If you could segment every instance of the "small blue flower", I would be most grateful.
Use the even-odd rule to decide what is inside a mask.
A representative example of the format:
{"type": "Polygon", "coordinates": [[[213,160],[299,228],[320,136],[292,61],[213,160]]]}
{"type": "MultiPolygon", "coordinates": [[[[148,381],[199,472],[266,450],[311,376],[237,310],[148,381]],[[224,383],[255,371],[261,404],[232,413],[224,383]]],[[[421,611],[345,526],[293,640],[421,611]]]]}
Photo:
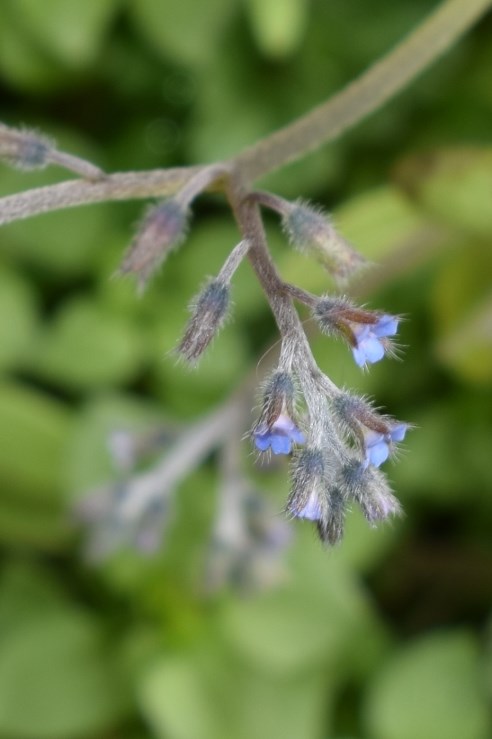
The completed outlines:
{"type": "Polygon", "coordinates": [[[265,451],[270,447],[274,454],[288,454],[291,452],[293,443],[305,444],[305,439],[304,435],[296,426],[290,417],[286,413],[281,413],[270,427],[262,426],[257,427],[253,432],[254,441],[257,448],[261,451],[265,451]]]}
{"type": "Polygon", "coordinates": [[[378,467],[387,460],[390,454],[392,444],[403,440],[408,429],[408,425],[404,423],[398,423],[390,427],[389,433],[380,433],[370,429],[364,429],[364,437],[366,457],[365,466],[371,465],[378,467]]]}
{"type": "Polygon", "coordinates": [[[374,363],[380,361],[384,356],[389,344],[387,337],[394,336],[397,332],[399,320],[392,316],[384,314],[380,317],[377,322],[373,324],[351,323],[352,332],[355,344],[352,348],[354,358],[358,366],[363,367],[368,363],[374,363]]]}

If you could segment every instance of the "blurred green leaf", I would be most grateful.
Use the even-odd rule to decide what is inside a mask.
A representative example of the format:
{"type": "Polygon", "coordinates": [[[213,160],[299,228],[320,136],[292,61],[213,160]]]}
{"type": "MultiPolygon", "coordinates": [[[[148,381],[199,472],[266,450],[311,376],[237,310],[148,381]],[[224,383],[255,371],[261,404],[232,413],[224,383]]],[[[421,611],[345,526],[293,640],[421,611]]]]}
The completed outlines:
{"type": "Polygon", "coordinates": [[[32,618],[9,629],[0,636],[0,733],[13,739],[71,739],[108,729],[121,714],[124,701],[123,685],[115,664],[112,664],[102,645],[100,630],[96,622],[80,610],[60,608],[50,614],[32,618]]]}
{"type": "Polygon", "coordinates": [[[487,705],[480,684],[478,645],[471,634],[465,632],[435,633],[413,642],[394,655],[369,686],[365,715],[366,723],[370,736],[376,739],[415,739],[421,737],[427,739],[486,739],[490,736],[491,726],[487,705]]]}
{"type": "Polygon", "coordinates": [[[93,61],[99,51],[107,28],[120,4],[120,0],[86,0],[82,3],[77,0],[43,0],[42,4],[35,0],[8,0],[17,23],[25,29],[26,38],[34,42],[34,47],[38,45],[48,57],[54,58],[63,64],[75,68],[84,66],[93,61]]]}
{"type": "Polygon", "coordinates": [[[271,0],[267,3],[260,0],[247,0],[246,6],[255,38],[259,47],[265,54],[274,58],[281,58],[292,54],[302,42],[307,24],[309,7],[308,0],[271,0]]]}
{"type": "Polygon", "coordinates": [[[205,64],[218,52],[220,38],[226,27],[234,10],[234,4],[227,0],[210,0],[206,4],[197,4],[195,0],[167,0],[165,4],[158,0],[131,0],[130,7],[133,18],[146,37],[165,57],[174,59],[178,64],[189,64],[196,67],[205,64]]]}
{"type": "Polygon", "coordinates": [[[465,379],[471,382],[490,382],[492,378],[492,288],[490,278],[492,271],[492,249],[483,243],[471,243],[467,242],[453,252],[438,274],[431,296],[438,336],[436,349],[439,359],[465,379]]]}
{"type": "Polygon", "coordinates": [[[20,363],[34,339],[37,320],[37,315],[34,292],[31,285],[25,281],[13,271],[0,266],[0,370],[8,369],[20,363]]]}
{"type": "Polygon", "coordinates": [[[237,663],[216,645],[213,651],[164,658],[148,671],[141,683],[140,698],[144,712],[158,736],[173,739],[227,739],[232,736],[238,739],[264,738],[278,736],[288,739],[317,739],[326,720],[332,695],[324,677],[317,672],[307,675],[273,680],[258,672],[250,671],[237,663]]]}
{"type": "Polygon", "coordinates": [[[140,688],[140,700],[144,714],[152,726],[156,736],[168,739],[223,739],[227,736],[221,711],[212,699],[210,687],[199,671],[199,666],[193,657],[171,656],[157,663],[143,678],[140,688]]]}
{"type": "Polygon", "coordinates": [[[142,364],[142,344],[137,331],[130,323],[108,313],[87,299],[76,299],[71,302],[63,305],[55,320],[38,342],[34,356],[37,374],[70,389],[85,390],[121,384],[133,378],[142,364]]]}
{"type": "Polygon", "coordinates": [[[492,148],[480,148],[462,148],[433,151],[409,157],[401,162],[396,171],[396,180],[425,211],[453,226],[468,231],[472,234],[486,236],[492,234],[492,213],[490,207],[492,195],[492,148]]]}
{"type": "MultiPolygon", "coordinates": [[[[354,648],[355,640],[363,634],[365,643],[373,639],[379,643],[379,626],[373,618],[369,604],[350,571],[340,564],[329,558],[317,542],[311,545],[305,536],[295,549],[296,559],[291,583],[276,590],[247,601],[231,601],[224,609],[221,619],[221,629],[228,641],[248,663],[273,674],[292,675],[311,670],[324,664],[338,665],[349,646],[355,663],[361,657],[354,648]]],[[[346,662],[346,668],[353,668],[346,662]]]]}
{"type": "Polygon", "coordinates": [[[55,88],[65,79],[62,72],[43,50],[32,44],[30,39],[19,26],[15,18],[16,14],[15,3],[11,0],[0,4],[0,76],[13,86],[20,89],[38,93],[43,90],[55,88]]]}
{"type": "Polygon", "coordinates": [[[34,390],[15,383],[4,382],[0,386],[0,437],[3,441],[0,445],[0,477],[2,494],[13,493],[17,496],[25,497],[34,503],[54,502],[60,499],[67,438],[71,429],[71,415],[62,404],[34,390]]]}

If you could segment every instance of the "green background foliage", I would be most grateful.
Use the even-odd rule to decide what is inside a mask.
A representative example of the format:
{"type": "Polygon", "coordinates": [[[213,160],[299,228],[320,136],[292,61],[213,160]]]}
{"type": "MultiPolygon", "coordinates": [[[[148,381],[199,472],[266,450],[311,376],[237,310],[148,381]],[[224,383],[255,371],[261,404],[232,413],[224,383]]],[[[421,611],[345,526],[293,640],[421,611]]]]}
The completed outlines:
{"type": "MultiPolygon", "coordinates": [[[[372,306],[408,316],[401,330],[405,361],[380,363],[361,375],[345,348],[310,333],[318,362],[337,382],[374,395],[392,414],[416,425],[398,462],[388,470],[407,517],[374,532],[353,512],[344,543],[334,551],[323,551],[306,524],[298,523],[296,541],[286,560],[287,581],[269,592],[244,598],[232,587],[210,599],[197,594],[218,482],[211,460],[180,489],[177,518],[161,552],[150,561],[126,551],[95,569],[80,558],[80,537],[66,514],[74,497],[112,475],[104,438],[113,425],[143,428],[157,420],[190,421],[227,396],[276,337],[273,321],[248,266],[241,267],[234,284],[235,316],[195,373],[188,373],[168,355],[184,327],[187,303],[206,275],[215,274],[239,235],[220,198],[204,197],[197,206],[191,236],[139,301],[130,282],[111,280],[143,206],[139,203],[99,205],[55,213],[0,230],[0,731],[2,739],[379,739],[486,739],[492,735],[488,703],[492,695],[491,580],[492,194],[492,25],[490,17],[396,100],[335,143],[267,178],[263,184],[284,196],[310,198],[334,212],[340,231],[377,265],[353,291],[372,306]]],[[[55,137],[61,146],[112,171],[190,164],[228,156],[332,94],[395,43],[436,5],[428,0],[208,0],[5,0],[0,5],[0,119],[12,125],[27,124],[55,137]]],[[[304,257],[291,253],[274,220],[268,221],[272,249],[283,276],[314,292],[331,289],[325,274],[304,257]]],[[[59,170],[21,175],[1,166],[1,195],[65,179],[59,170]]],[[[289,484],[283,463],[258,480],[280,512],[289,484]]]]}

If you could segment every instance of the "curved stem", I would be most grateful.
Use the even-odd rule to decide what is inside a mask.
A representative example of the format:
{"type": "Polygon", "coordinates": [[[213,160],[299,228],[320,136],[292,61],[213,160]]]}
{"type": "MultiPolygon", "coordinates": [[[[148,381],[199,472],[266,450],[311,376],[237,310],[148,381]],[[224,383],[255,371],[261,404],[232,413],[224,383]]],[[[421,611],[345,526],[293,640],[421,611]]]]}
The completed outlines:
{"type": "Polygon", "coordinates": [[[260,177],[293,161],[333,139],[375,110],[399,91],[442,54],[479,19],[492,4],[492,0],[447,0],[399,45],[340,92],[307,114],[240,153],[233,161],[246,182],[252,182],[260,177]]]}

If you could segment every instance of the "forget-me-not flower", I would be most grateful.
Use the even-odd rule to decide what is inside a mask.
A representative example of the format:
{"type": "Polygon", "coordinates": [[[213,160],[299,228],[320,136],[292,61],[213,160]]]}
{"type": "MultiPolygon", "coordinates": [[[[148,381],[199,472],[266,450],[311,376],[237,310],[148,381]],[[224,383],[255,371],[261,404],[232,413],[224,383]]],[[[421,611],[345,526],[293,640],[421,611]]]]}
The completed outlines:
{"type": "Polygon", "coordinates": [[[397,332],[399,322],[397,318],[385,314],[380,317],[375,324],[363,323],[351,323],[354,344],[351,351],[358,366],[363,367],[368,363],[374,363],[380,361],[384,356],[389,345],[388,338],[394,336],[397,332]]]}
{"type": "Polygon", "coordinates": [[[392,444],[403,440],[408,429],[408,424],[402,423],[397,423],[392,425],[387,433],[381,433],[368,428],[364,429],[365,459],[365,466],[371,465],[378,467],[387,460],[390,455],[392,444]]]}
{"type": "Polygon", "coordinates": [[[294,422],[287,413],[280,413],[276,420],[270,426],[260,425],[254,429],[253,434],[255,446],[261,451],[265,451],[270,448],[275,455],[291,453],[293,443],[297,443],[301,444],[305,442],[304,434],[299,430],[294,422]]]}

